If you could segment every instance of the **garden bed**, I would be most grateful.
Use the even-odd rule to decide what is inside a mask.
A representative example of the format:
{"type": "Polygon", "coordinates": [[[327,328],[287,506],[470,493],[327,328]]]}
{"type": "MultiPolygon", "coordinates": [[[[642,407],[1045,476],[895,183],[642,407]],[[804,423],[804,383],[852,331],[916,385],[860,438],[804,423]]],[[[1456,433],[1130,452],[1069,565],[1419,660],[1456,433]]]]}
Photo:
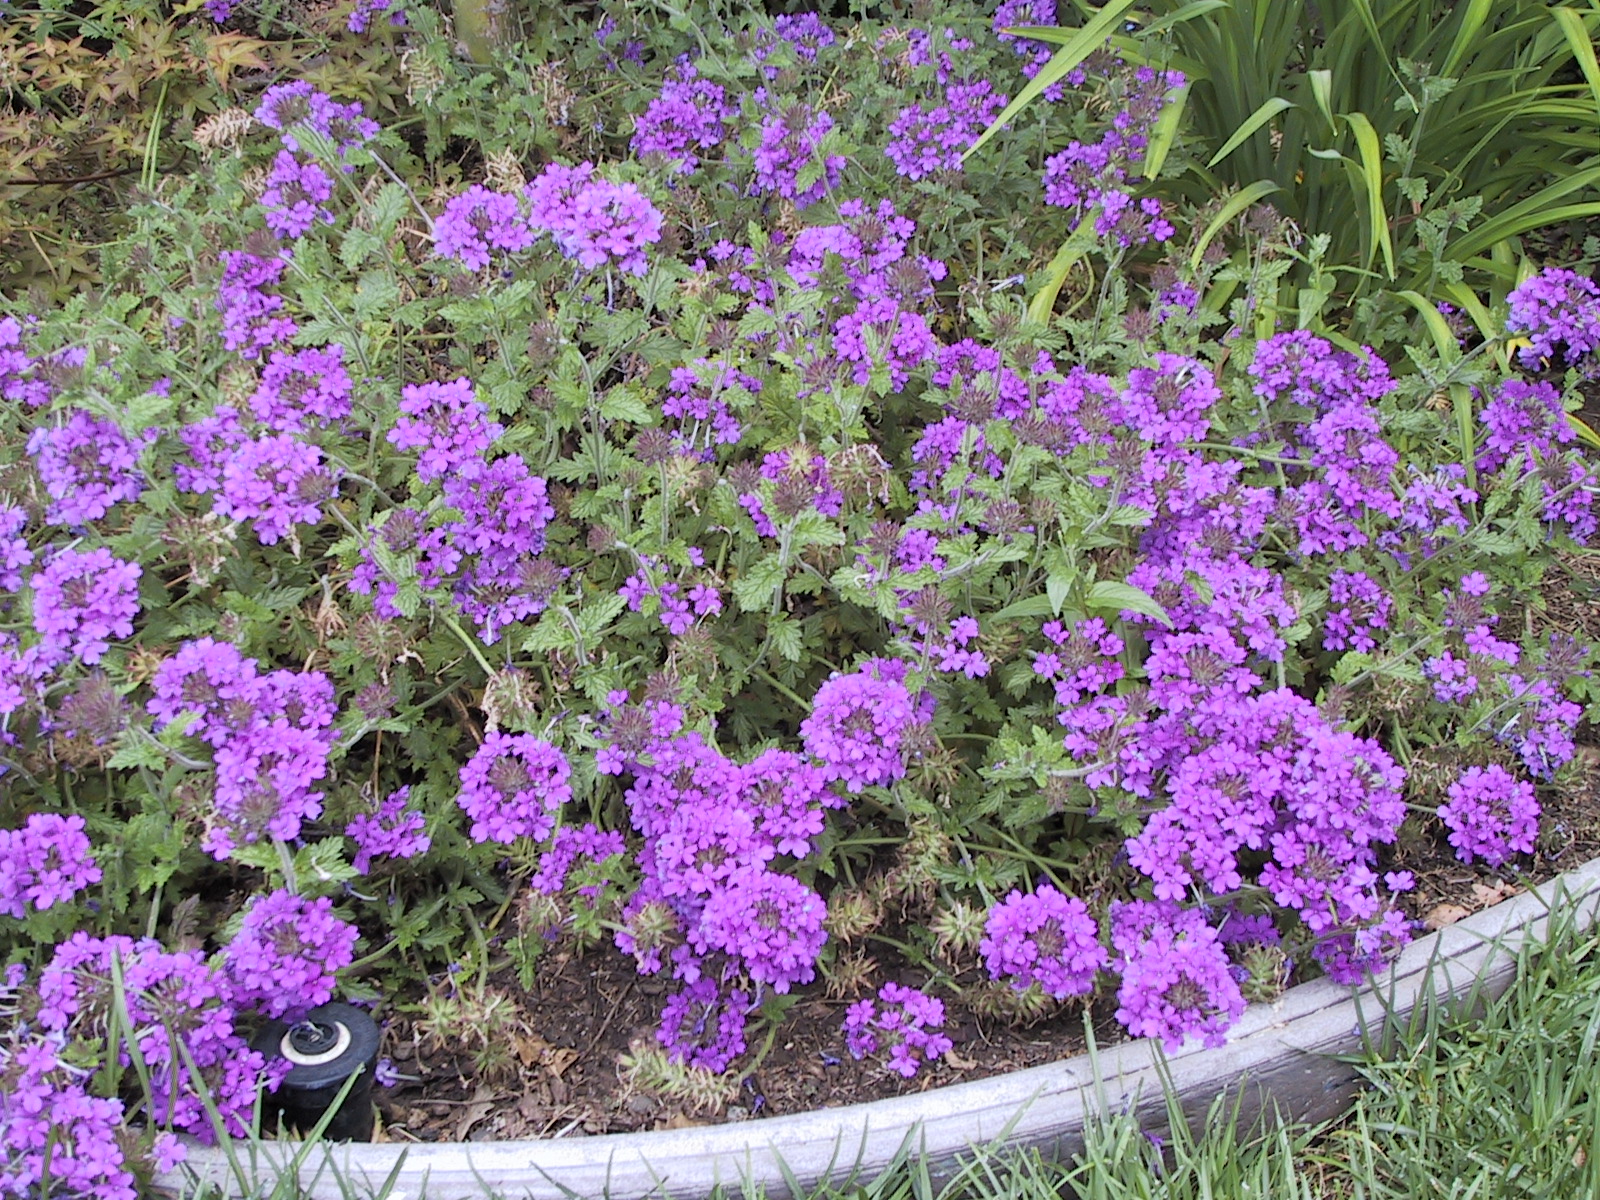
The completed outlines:
{"type": "MultiPolygon", "coordinates": [[[[747,1123],[649,1133],[481,1144],[316,1146],[297,1172],[308,1200],[345,1200],[350,1182],[372,1188],[392,1176],[399,1191],[433,1200],[479,1200],[488,1192],[514,1200],[566,1200],[574,1195],[639,1200],[658,1195],[697,1200],[721,1185],[733,1191],[754,1186],[777,1198],[856,1171],[869,1180],[909,1145],[938,1178],[974,1147],[1003,1142],[1064,1156],[1078,1146],[1083,1123],[1096,1112],[1137,1110],[1155,1133],[1166,1115],[1166,1080],[1194,1120],[1224,1091],[1242,1087],[1241,1118],[1247,1123],[1266,1105],[1275,1104],[1285,1117],[1314,1123],[1342,1112],[1356,1088],[1357,1069],[1336,1057],[1361,1051],[1389,1021],[1406,1021],[1437,1005],[1462,1013],[1466,1002],[1501,992],[1514,976],[1520,947],[1543,938],[1553,906],[1584,929],[1600,914],[1600,859],[1412,943],[1384,977],[1356,990],[1319,980],[1291,988],[1275,1004],[1251,1006],[1219,1050],[1192,1044],[1164,1056],[1150,1040],[1131,1041],[1048,1065],[904,1097],[747,1123]]],[[[241,1147],[251,1185],[277,1178],[298,1145],[263,1142],[253,1152],[241,1147]]],[[[223,1150],[192,1149],[187,1169],[225,1189],[235,1183],[223,1150]]],[[[166,1177],[173,1187],[188,1179],[187,1170],[166,1177]]]]}

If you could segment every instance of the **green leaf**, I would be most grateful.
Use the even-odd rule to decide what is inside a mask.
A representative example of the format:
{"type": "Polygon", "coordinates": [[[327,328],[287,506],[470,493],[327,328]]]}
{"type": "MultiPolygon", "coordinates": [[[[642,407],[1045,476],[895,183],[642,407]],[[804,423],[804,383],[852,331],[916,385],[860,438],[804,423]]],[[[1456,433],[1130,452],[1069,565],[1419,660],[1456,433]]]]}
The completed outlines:
{"type": "Polygon", "coordinates": [[[1075,580],[1074,576],[1064,573],[1051,572],[1046,579],[1046,595],[1052,615],[1059,616],[1072,591],[1075,580]]]}
{"type": "Polygon", "coordinates": [[[1060,609],[1053,605],[1049,595],[1035,594],[1014,602],[992,614],[989,619],[996,622],[1022,618],[1036,618],[1055,615],[1060,609]]]}
{"type": "Polygon", "coordinates": [[[652,424],[652,412],[643,399],[644,388],[636,384],[620,384],[608,390],[601,404],[600,413],[605,419],[641,425],[652,424]]]}
{"type": "Polygon", "coordinates": [[[1154,618],[1170,629],[1174,627],[1172,620],[1150,594],[1141,589],[1123,582],[1100,580],[1091,585],[1087,602],[1091,609],[1119,611],[1128,610],[1154,618]]]}
{"type": "Polygon", "coordinates": [[[741,575],[731,582],[731,591],[743,611],[758,611],[767,607],[781,584],[785,573],[781,561],[776,553],[770,553],[755,562],[741,575]]]}
{"type": "Polygon", "coordinates": [[[1213,239],[1234,219],[1252,205],[1266,196],[1282,190],[1280,186],[1268,180],[1259,180],[1242,189],[1229,199],[1210,222],[1198,240],[1191,256],[1190,270],[1198,272],[1205,250],[1213,239]]]}
{"type": "Polygon", "coordinates": [[[1422,317],[1441,360],[1447,364],[1457,361],[1460,356],[1459,342],[1438,309],[1437,304],[1413,290],[1405,289],[1395,293],[1397,297],[1409,303],[1422,317]]]}
{"type": "Polygon", "coordinates": [[[391,273],[385,269],[375,269],[364,274],[360,277],[352,304],[356,316],[359,321],[388,318],[398,303],[400,298],[399,287],[391,273]]]}
{"type": "Polygon", "coordinates": [[[799,622],[791,620],[780,612],[772,618],[768,626],[768,634],[772,647],[787,661],[798,662],[802,656],[803,648],[802,628],[799,622]]]}
{"type": "Polygon", "coordinates": [[[1211,168],[1225,159],[1269,121],[1286,110],[1297,107],[1294,103],[1281,97],[1273,97],[1260,105],[1235,131],[1207,162],[1207,168],[1211,168]]]}
{"type": "Polygon", "coordinates": [[[1552,15],[1559,26],[1589,86],[1596,103],[1596,119],[1600,121],[1600,64],[1597,60],[1592,38],[1581,17],[1577,12],[1567,8],[1552,9],[1552,15]]]}
{"type": "Polygon", "coordinates": [[[1161,169],[1182,125],[1192,84],[1187,80],[1172,94],[1158,116],[1147,143],[1143,172],[1147,179],[1153,179],[1159,176],[1161,169]]]}
{"type": "MultiPolygon", "coordinates": [[[[1344,120],[1354,133],[1361,161],[1358,177],[1366,197],[1375,246],[1382,251],[1387,277],[1393,279],[1396,273],[1394,246],[1384,202],[1382,156],[1379,138],[1369,119],[1361,112],[1344,114],[1344,120]]],[[[1371,266],[1371,254],[1369,249],[1367,266],[1371,266]]]]}

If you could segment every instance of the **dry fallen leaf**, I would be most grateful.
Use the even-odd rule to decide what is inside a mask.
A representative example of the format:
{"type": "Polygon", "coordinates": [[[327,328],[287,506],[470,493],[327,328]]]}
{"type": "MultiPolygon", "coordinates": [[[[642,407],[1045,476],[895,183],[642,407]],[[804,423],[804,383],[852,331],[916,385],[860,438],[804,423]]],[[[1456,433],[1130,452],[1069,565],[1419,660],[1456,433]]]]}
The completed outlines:
{"type": "Polygon", "coordinates": [[[952,1051],[945,1051],[941,1058],[952,1067],[958,1070],[969,1070],[978,1065],[974,1060],[965,1058],[952,1051]]]}
{"type": "Polygon", "coordinates": [[[1470,915],[1472,911],[1457,904],[1441,903],[1433,908],[1425,915],[1423,925],[1430,930],[1437,930],[1453,924],[1470,915]]]}
{"type": "Polygon", "coordinates": [[[1498,903],[1502,900],[1520,893],[1522,889],[1512,884],[1502,881],[1496,881],[1492,884],[1474,883],[1471,890],[1475,901],[1483,907],[1488,907],[1498,903]]]}
{"type": "Polygon", "coordinates": [[[453,1140],[457,1142],[464,1142],[472,1127],[494,1110],[495,1089],[481,1083],[477,1088],[472,1099],[459,1114],[453,1140]]]}

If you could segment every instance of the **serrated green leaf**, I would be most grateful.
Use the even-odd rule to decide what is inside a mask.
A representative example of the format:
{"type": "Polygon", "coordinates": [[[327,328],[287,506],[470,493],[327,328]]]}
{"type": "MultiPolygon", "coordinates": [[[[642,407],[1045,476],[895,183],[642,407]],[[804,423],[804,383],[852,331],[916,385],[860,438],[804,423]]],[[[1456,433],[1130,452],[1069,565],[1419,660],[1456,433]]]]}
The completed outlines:
{"type": "Polygon", "coordinates": [[[773,648],[787,661],[796,662],[801,658],[803,647],[803,637],[800,623],[789,619],[780,613],[774,616],[768,626],[768,637],[773,648]]]}
{"type": "Polygon", "coordinates": [[[349,271],[355,271],[384,249],[384,239],[373,231],[352,226],[347,232],[341,242],[339,250],[340,263],[349,271]]]}
{"type": "Polygon", "coordinates": [[[167,763],[167,753],[160,744],[154,741],[141,731],[131,731],[124,735],[107,761],[108,769],[129,769],[143,767],[153,769],[163,769],[167,763]]]}
{"type": "Polygon", "coordinates": [[[388,318],[399,301],[400,291],[397,282],[388,270],[380,269],[367,272],[361,276],[352,300],[352,306],[358,322],[388,318]]]}
{"type": "Polygon", "coordinates": [[[609,420],[645,425],[651,424],[653,418],[651,410],[644,400],[644,388],[633,384],[620,384],[608,390],[601,404],[601,416],[609,420]]]}
{"type": "Polygon", "coordinates": [[[742,611],[757,611],[766,608],[781,585],[785,572],[778,555],[773,552],[758,560],[731,582],[731,590],[742,611]]]}

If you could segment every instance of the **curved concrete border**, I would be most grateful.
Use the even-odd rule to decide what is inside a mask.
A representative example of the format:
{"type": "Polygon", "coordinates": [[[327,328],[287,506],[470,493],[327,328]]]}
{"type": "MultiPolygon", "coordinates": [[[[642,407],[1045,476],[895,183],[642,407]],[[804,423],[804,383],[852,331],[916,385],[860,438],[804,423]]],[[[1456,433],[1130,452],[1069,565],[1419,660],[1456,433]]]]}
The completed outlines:
{"type": "MultiPolygon", "coordinates": [[[[319,1146],[305,1152],[298,1168],[306,1200],[334,1200],[375,1193],[392,1176],[392,1197],[408,1200],[569,1200],[579,1198],[696,1200],[721,1183],[733,1189],[757,1182],[774,1198],[857,1168],[869,1179],[909,1145],[937,1175],[949,1172],[962,1152],[1001,1140],[1063,1154],[1076,1146],[1086,1115],[1105,1107],[1138,1109],[1156,1126],[1165,1120],[1162,1066],[1153,1043],[1141,1039],[1052,1064],[900,1098],[762,1120],[681,1130],[540,1141],[319,1146]]],[[[1551,902],[1562,892],[1575,923],[1588,928],[1600,913],[1600,858],[1525,893],[1412,943],[1384,978],[1361,990],[1317,980],[1292,988],[1274,1005],[1252,1005],[1218,1050],[1191,1044],[1166,1057],[1164,1071],[1187,1113],[1202,1112],[1219,1093],[1243,1084],[1241,1112],[1250,1120],[1269,1096],[1289,1116],[1316,1121],[1341,1112],[1356,1089],[1356,1069],[1331,1058],[1361,1049],[1365,1032],[1429,1007],[1500,993],[1513,979],[1517,949],[1543,934],[1551,902]]],[[[194,1147],[186,1166],[160,1180],[170,1187],[195,1174],[236,1195],[240,1182],[222,1149],[194,1147]]],[[[236,1142],[233,1153],[249,1179],[271,1180],[291,1168],[299,1143],[268,1143],[255,1150],[236,1142]]]]}

